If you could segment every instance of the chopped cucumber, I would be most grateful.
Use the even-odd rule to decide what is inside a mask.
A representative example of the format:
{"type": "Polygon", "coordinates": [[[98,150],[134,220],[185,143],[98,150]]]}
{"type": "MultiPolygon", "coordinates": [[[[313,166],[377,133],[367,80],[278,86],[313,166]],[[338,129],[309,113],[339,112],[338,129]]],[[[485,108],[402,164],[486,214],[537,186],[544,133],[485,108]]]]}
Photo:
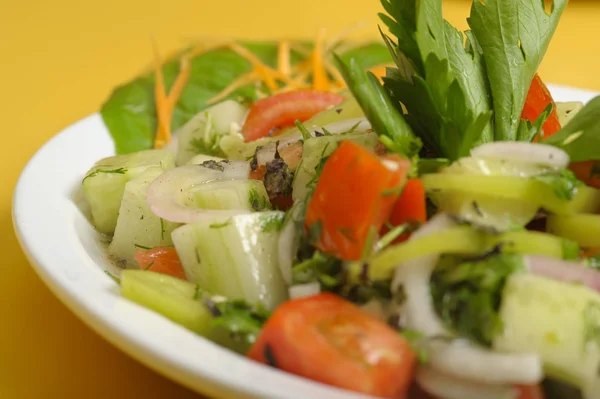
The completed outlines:
{"type": "Polygon", "coordinates": [[[121,276],[121,292],[124,297],[141,305],[157,312],[175,322],[201,335],[208,335],[212,329],[212,314],[205,304],[195,299],[197,285],[167,275],[141,270],[124,270],[121,276]]]}
{"type": "Polygon", "coordinates": [[[584,104],[581,102],[556,102],[556,109],[560,124],[564,126],[583,108],[584,104]]]}
{"type": "Polygon", "coordinates": [[[173,156],[169,150],[148,150],[130,154],[111,157],[100,160],[90,169],[84,178],[82,183],[85,195],[90,206],[94,225],[101,233],[110,234],[114,232],[126,183],[141,174],[150,167],[157,166],[164,170],[174,167],[173,156]]]}
{"type": "Polygon", "coordinates": [[[287,298],[287,290],[278,265],[278,240],[280,227],[283,222],[283,212],[262,212],[236,216],[223,220],[216,220],[185,225],[175,230],[172,235],[175,245],[188,279],[199,284],[200,288],[215,294],[221,295],[234,299],[244,299],[250,303],[261,303],[268,309],[273,309],[287,298]]]}
{"type": "Polygon", "coordinates": [[[495,338],[492,346],[497,350],[515,353],[527,353],[536,352],[541,356],[547,376],[572,384],[585,391],[598,384],[600,361],[600,295],[585,286],[560,282],[531,274],[520,273],[510,276],[503,293],[500,314],[504,327],[503,333],[495,338]]]}
{"type": "Polygon", "coordinates": [[[547,229],[550,233],[576,241],[583,247],[594,248],[600,247],[600,215],[584,214],[579,215],[561,216],[549,216],[547,222],[547,229]]]}
{"type": "Polygon", "coordinates": [[[496,197],[500,199],[513,199],[526,202],[559,215],[579,213],[590,213],[600,208],[600,191],[586,186],[579,186],[575,197],[571,200],[564,199],[557,196],[551,187],[540,180],[510,176],[499,176],[465,175],[439,173],[423,175],[422,179],[428,192],[436,194],[447,192],[461,192],[467,194],[482,194],[496,197]]]}
{"type": "Polygon", "coordinates": [[[227,100],[210,107],[199,113],[183,126],[178,134],[177,165],[184,165],[197,154],[203,154],[219,156],[224,155],[220,145],[221,137],[232,134],[237,135],[237,131],[242,124],[248,110],[245,106],[238,103],[232,100],[227,100]]]}
{"type": "Polygon", "coordinates": [[[171,233],[179,224],[166,221],[157,216],[151,211],[146,198],[147,190],[152,181],[164,172],[161,167],[150,167],[139,176],[128,182],[125,186],[113,239],[108,249],[110,254],[116,258],[124,260],[130,264],[134,263],[134,253],[139,248],[149,248],[172,245],[171,233]]]}
{"type": "Polygon", "coordinates": [[[219,181],[206,183],[195,187],[187,192],[186,205],[196,207],[202,209],[224,210],[231,209],[254,211],[260,211],[272,208],[263,182],[258,180],[233,180],[231,181],[219,181]]]}
{"type": "Polygon", "coordinates": [[[317,178],[317,170],[322,159],[332,154],[342,140],[351,140],[373,149],[379,142],[377,135],[374,133],[349,133],[351,134],[328,136],[316,137],[308,139],[304,144],[302,160],[296,172],[293,184],[293,200],[303,200],[310,191],[317,178]]]}

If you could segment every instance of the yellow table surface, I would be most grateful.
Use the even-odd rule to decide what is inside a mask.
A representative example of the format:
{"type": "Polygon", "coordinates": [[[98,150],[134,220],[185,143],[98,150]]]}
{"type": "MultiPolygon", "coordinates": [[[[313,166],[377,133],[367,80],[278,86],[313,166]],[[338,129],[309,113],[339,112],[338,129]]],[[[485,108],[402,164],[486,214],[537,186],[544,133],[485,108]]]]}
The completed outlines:
{"type": "MultiPolygon", "coordinates": [[[[351,22],[365,19],[373,25],[371,30],[375,35],[376,13],[381,10],[377,0],[228,0],[222,1],[190,0],[129,0],[81,1],[72,0],[34,1],[0,0],[0,123],[4,144],[0,146],[3,182],[0,191],[1,266],[0,281],[0,398],[133,398],[198,398],[196,394],[169,381],[139,364],[110,345],[75,318],[46,288],[28,264],[18,245],[12,229],[11,214],[11,198],[18,175],[34,152],[54,134],[69,124],[96,111],[114,86],[131,78],[147,65],[151,58],[149,37],[154,36],[165,54],[191,39],[202,37],[236,36],[257,39],[277,36],[312,37],[319,27],[326,26],[330,32],[339,31],[351,22]]],[[[546,81],[600,90],[600,47],[596,34],[600,17],[600,3],[593,0],[572,0],[541,69],[541,74],[546,81]]],[[[446,17],[457,26],[465,29],[468,1],[445,0],[446,17]]]]}

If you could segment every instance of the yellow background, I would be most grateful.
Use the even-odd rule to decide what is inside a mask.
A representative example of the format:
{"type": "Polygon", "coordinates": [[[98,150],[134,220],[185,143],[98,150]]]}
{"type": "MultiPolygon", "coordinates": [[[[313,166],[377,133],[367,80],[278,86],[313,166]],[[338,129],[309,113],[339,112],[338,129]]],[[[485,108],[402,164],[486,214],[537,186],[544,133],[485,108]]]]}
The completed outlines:
{"type": "MultiPolygon", "coordinates": [[[[165,54],[191,39],[206,36],[234,36],[252,38],[268,38],[277,36],[310,37],[323,25],[335,32],[353,22],[367,18],[375,35],[376,12],[381,10],[377,0],[165,0],[129,0],[82,1],[78,0],[30,1],[0,0],[0,131],[3,139],[0,148],[3,184],[0,188],[0,255],[0,387],[0,398],[130,398],[139,396],[147,399],[168,397],[181,399],[198,397],[191,392],[155,374],[112,347],[74,317],[45,287],[27,263],[13,234],[10,213],[12,192],[20,171],[38,148],[54,134],[70,123],[96,111],[114,86],[131,78],[148,65],[151,55],[149,37],[154,36],[165,54]]],[[[600,18],[600,3],[593,0],[572,0],[541,70],[541,74],[546,81],[600,90],[600,48],[597,31],[600,18]]],[[[464,29],[469,2],[457,0],[445,0],[447,19],[464,29]]]]}

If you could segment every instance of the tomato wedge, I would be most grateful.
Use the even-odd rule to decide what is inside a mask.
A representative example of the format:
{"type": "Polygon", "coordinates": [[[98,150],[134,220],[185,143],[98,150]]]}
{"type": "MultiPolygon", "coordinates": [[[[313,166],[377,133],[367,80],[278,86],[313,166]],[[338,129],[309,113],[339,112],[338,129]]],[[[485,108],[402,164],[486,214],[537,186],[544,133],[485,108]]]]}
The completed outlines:
{"type": "Polygon", "coordinates": [[[282,93],[257,101],[251,106],[250,111],[242,130],[244,137],[247,142],[256,140],[263,137],[267,136],[272,130],[288,126],[292,126],[296,120],[304,121],[311,118],[318,113],[342,102],[344,98],[338,94],[326,92],[322,92],[310,90],[301,90],[282,93]]]}
{"type": "Polygon", "coordinates": [[[538,75],[536,73],[531,85],[525,102],[521,117],[529,121],[534,122],[549,104],[553,104],[553,108],[548,118],[543,125],[543,136],[546,138],[558,132],[561,128],[553,98],[552,97],[547,87],[538,75]]]}
{"type": "Polygon", "coordinates": [[[175,248],[169,247],[159,247],[148,250],[139,249],[135,252],[134,257],[139,264],[141,269],[165,274],[185,280],[187,279],[179,258],[175,248]]]}
{"type": "Polygon", "coordinates": [[[397,156],[381,158],[360,145],[350,141],[343,141],[326,162],[315,190],[307,208],[305,226],[316,240],[314,245],[322,251],[346,260],[360,260],[366,243],[372,231],[379,232],[383,224],[388,220],[410,168],[410,162],[397,156]]]}
{"type": "MultiPolygon", "coordinates": [[[[389,219],[389,224],[394,227],[399,226],[405,223],[418,222],[424,223],[427,217],[426,198],[424,185],[420,179],[415,178],[413,179],[408,179],[398,199],[394,205],[391,215],[389,219]]],[[[405,241],[409,238],[410,234],[403,234],[394,241],[395,244],[405,241]]],[[[384,234],[389,231],[389,227],[383,226],[382,233],[384,234]]]]}
{"type": "Polygon", "coordinates": [[[406,341],[389,326],[365,312],[353,304],[331,293],[322,293],[317,295],[286,302],[277,308],[262,330],[256,342],[248,353],[248,358],[312,380],[350,390],[385,398],[396,399],[405,397],[412,379],[416,361],[416,356],[406,341]]]}

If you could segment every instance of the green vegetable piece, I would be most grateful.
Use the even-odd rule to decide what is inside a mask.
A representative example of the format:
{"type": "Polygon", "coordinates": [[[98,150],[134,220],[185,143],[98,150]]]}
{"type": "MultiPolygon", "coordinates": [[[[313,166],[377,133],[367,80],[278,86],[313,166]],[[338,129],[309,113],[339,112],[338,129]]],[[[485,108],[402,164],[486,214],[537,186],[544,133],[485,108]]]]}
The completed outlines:
{"type": "Polygon", "coordinates": [[[346,64],[341,58],[335,56],[336,63],[348,86],[350,88],[383,144],[391,150],[411,158],[417,154],[421,148],[421,142],[413,133],[410,127],[400,112],[396,107],[386,92],[372,73],[366,72],[361,68],[356,60],[352,59],[346,64]]]}
{"type": "Polygon", "coordinates": [[[494,140],[516,140],[520,121],[520,117],[531,82],[543,58],[563,12],[567,4],[567,0],[555,0],[549,15],[545,10],[544,1],[534,0],[487,0],[486,2],[474,1],[468,21],[474,36],[481,47],[493,99],[495,126],[494,140]]]}
{"type": "Polygon", "coordinates": [[[580,110],[577,113],[559,132],[544,140],[543,143],[554,145],[566,151],[569,155],[572,162],[576,162],[600,159],[600,96],[593,99],[580,110]]]}
{"type": "Polygon", "coordinates": [[[434,272],[431,278],[431,291],[435,309],[443,321],[461,336],[466,337],[486,346],[490,346],[494,338],[503,332],[503,325],[498,313],[504,286],[509,276],[524,269],[522,255],[512,253],[503,253],[487,257],[483,260],[469,261],[463,261],[450,258],[441,262],[434,272]]]}

